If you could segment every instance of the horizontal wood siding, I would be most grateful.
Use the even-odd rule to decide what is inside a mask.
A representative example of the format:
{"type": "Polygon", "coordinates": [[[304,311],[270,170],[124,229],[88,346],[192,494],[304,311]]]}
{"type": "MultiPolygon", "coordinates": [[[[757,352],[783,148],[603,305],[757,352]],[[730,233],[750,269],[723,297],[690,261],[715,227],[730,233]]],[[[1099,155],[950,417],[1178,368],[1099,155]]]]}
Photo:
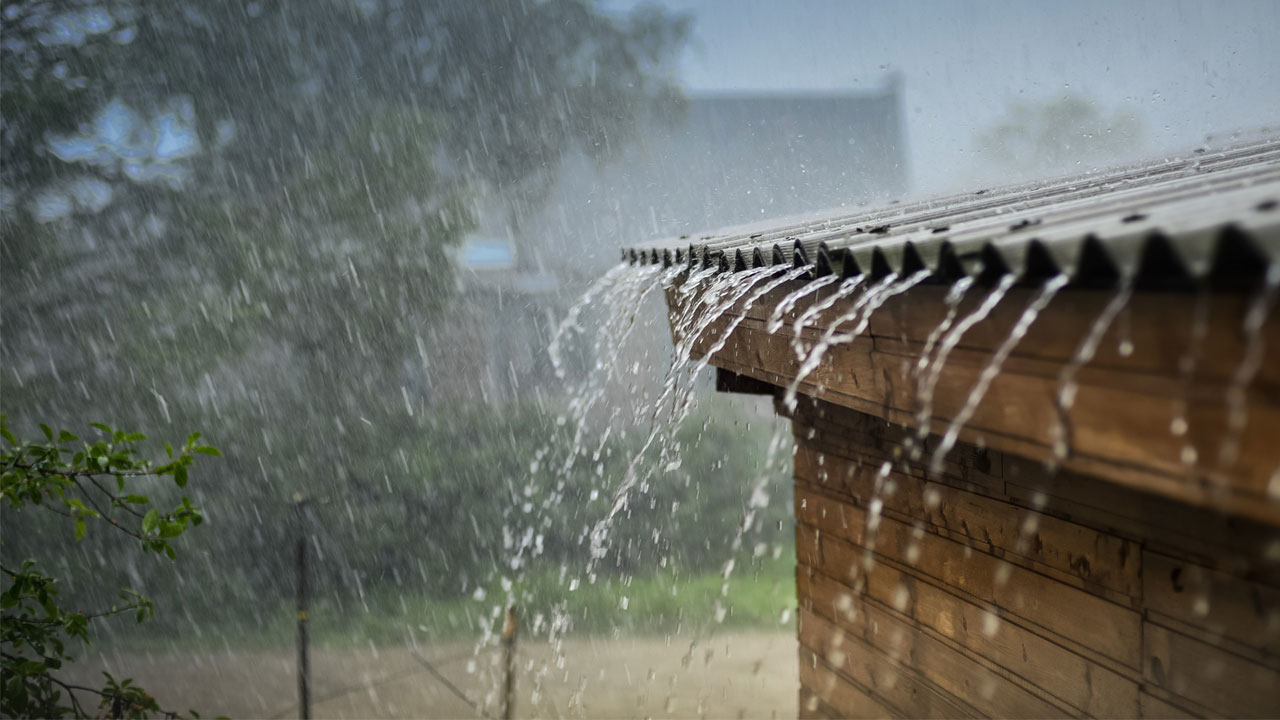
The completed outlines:
{"type": "MultiPolygon", "coordinates": [[[[1273,360],[1280,343],[1280,312],[1271,313],[1254,339],[1271,352],[1248,383],[1233,393],[1231,379],[1249,366],[1250,336],[1243,331],[1243,319],[1256,297],[1245,294],[1137,293],[1103,335],[1095,358],[1077,371],[1075,402],[1064,417],[1070,452],[1066,468],[1147,493],[1280,524],[1280,483],[1273,481],[1280,459],[1280,363],[1273,360]],[[1233,430],[1230,398],[1238,395],[1246,412],[1244,426],[1233,430]],[[1238,439],[1235,457],[1220,454],[1227,438],[1238,439]]],[[[818,367],[799,384],[799,392],[912,428],[923,409],[932,432],[941,434],[968,400],[972,388],[1038,291],[1015,287],[986,318],[967,329],[940,369],[930,408],[921,408],[918,364],[930,334],[946,316],[945,288],[920,285],[883,302],[857,338],[829,347],[818,367]]],[[[1041,462],[1051,456],[1060,415],[1055,403],[1063,370],[1114,293],[1069,288],[1057,295],[1012,351],[959,435],[960,440],[1041,462]]],[[[711,323],[692,345],[694,358],[714,350],[713,365],[781,388],[792,384],[802,364],[795,343],[807,350],[829,332],[853,330],[854,321],[832,326],[848,314],[857,296],[836,301],[796,332],[793,321],[831,296],[835,283],[802,300],[778,330],[770,333],[769,315],[786,293],[802,286],[798,280],[759,298],[748,308],[742,302],[711,323]]],[[[958,303],[956,319],[966,318],[985,300],[990,290],[976,286],[958,303]]],[[[675,315],[687,297],[672,291],[667,300],[675,315]]]]}
{"type": "Polygon", "coordinates": [[[832,403],[802,397],[793,414],[801,692],[801,717],[1280,717],[1280,531],[1267,523],[1153,496],[1077,473],[1048,474],[1037,464],[1002,451],[961,443],[934,477],[906,448],[914,430],[832,403]]]}

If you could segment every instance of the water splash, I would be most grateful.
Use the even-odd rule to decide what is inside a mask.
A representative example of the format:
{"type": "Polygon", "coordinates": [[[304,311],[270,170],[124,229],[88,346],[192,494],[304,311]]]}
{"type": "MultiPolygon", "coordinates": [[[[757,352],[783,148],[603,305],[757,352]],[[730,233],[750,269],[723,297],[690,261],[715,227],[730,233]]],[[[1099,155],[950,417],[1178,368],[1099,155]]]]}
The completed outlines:
{"type": "Polygon", "coordinates": [[[1012,350],[1024,337],[1033,323],[1061,289],[1068,283],[1069,277],[1060,273],[1045,283],[1040,292],[1027,306],[1007,337],[1000,345],[981,373],[977,382],[971,390],[964,405],[954,417],[931,459],[930,470],[935,474],[941,474],[946,456],[954,446],[963,427],[972,417],[991,384],[998,375],[1012,350]]]}
{"type": "MultiPolygon", "coordinates": [[[[768,506],[770,499],[765,489],[770,480],[777,478],[779,468],[775,468],[787,429],[786,425],[780,423],[776,425],[768,446],[765,459],[752,485],[744,514],[730,545],[731,550],[734,554],[741,550],[744,539],[755,523],[758,512],[768,506]]],[[[723,565],[722,572],[723,582],[720,593],[721,597],[727,597],[729,588],[729,581],[735,566],[735,560],[731,558],[723,565]]],[[[724,617],[717,612],[718,622],[724,617]]]]}

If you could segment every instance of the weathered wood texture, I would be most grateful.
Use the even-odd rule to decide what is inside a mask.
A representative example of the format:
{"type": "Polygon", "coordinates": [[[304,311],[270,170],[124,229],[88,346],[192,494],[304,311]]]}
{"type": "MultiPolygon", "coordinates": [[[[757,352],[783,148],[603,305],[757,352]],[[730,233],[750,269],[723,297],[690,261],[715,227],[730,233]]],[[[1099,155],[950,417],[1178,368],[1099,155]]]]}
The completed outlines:
{"type": "Polygon", "coordinates": [[[792,416],[796,445],[795,467],[802,717],[1280,717],[1280,530],[1270,524],[1165,499],[1071,472],[1050,475],[1042,466],[993,449],[960,444],[939,476],[902,450],[910,429],[830,403],[802,397],[792,416]]]}
{"type": "MultiPolygon", "coordinates": [[[[1078,370],[1074,405],[1063,415],[1056,404],[1063,371],[1115,292],[1069,289],[1058,294],[1017,344],[958,436],[963,441],[1040,462],[1053,456],[1056,426],[1064,429],[1067,469],[1147,493],[1280,524],[1280,339],[1280,313],[1273,312],[1251,339],[1243,319],[1261,296],[1244,293],[1136,293],[1103,334],[1095,357],[1078,370]],[[1231,411],[1237,397],[1241,413],[1231,411]]],[[[861,335],[827,349],[820,365],[799,384],[799,392],[907,426],[918,427],[922,406],[920,360],[930,335],[948,314],[945,287],[922,285],[892,297],[874,312],[861,335]]],[[[692,346],[695,358],[720,345],[710,362],[717,367],[784,388],[797,376],[802,361],[794,345],[811,348],[858,299],[857,294],[835,303],[796,332],[792,321],[836,291],[836,282],[805,298],[776,333],[768,332],[767,317],[785,294],[804,284],[798,280],[761,297],[745,310],[740,303],[711,324],[692,346]]],[[[932,432],[942,434],[969,398],[973,387],[1038,290],[1013,288],[986,318],[966,330],[938,372],[926,422],[932,432]]],[[[952,322],[965,320],[987,298],[990,288],[975,286],[959,302],[952,322]]],[[[668,295],[673,321],[682,310],[678,292],[668,295]]],[[[857,324],[854,320],[833,329],[845,334],[857,324]]]]}

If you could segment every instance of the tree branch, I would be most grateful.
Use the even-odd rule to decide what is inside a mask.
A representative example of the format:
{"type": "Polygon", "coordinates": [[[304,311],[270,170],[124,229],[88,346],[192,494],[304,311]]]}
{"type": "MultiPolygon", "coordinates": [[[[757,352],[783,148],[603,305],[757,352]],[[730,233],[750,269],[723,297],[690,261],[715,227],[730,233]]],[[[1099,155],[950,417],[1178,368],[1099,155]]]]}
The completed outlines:
{"type": "Polygon", "coordinates": [[[145,516],[124,503],[119,501],[119,496],[110,492],[110,491],[100,485],[96,477],[91,475],[88,479],[99,491],[111,498],[114,507],[118,507],[140,518],[145,516]]]}
{"type": "Polygon", "coordinates": [[[11,469],[20,469],[59,476],[71,479],[80,478],[90,478],[96,476],[104,476],[129,478],[148,477],[158,475],[155,471],[149,469],[115,470],[108,469],[99,471],[83,470],[73,470],[69,471],[64,469],[40,467],[33,464],[17,463],[15,454],[15,460],[10,464],[11,469]]]}

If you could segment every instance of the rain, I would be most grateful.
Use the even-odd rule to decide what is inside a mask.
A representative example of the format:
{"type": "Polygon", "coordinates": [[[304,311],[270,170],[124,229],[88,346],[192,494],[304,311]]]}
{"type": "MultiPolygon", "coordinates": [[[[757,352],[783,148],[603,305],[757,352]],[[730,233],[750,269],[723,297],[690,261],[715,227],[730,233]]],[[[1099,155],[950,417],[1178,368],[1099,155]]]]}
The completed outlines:
{"type": "Polygon", "coordinates": [[[545,2],[6,0],[0,14],[0,443],[4,717],[439,717],[1254,716],[1280,713],[1280,416],[1276,346],[1280,338],[1280,60],[1273,37],[1280,9],[1268,2],[898,3],[552,0],[545,2]]]}

